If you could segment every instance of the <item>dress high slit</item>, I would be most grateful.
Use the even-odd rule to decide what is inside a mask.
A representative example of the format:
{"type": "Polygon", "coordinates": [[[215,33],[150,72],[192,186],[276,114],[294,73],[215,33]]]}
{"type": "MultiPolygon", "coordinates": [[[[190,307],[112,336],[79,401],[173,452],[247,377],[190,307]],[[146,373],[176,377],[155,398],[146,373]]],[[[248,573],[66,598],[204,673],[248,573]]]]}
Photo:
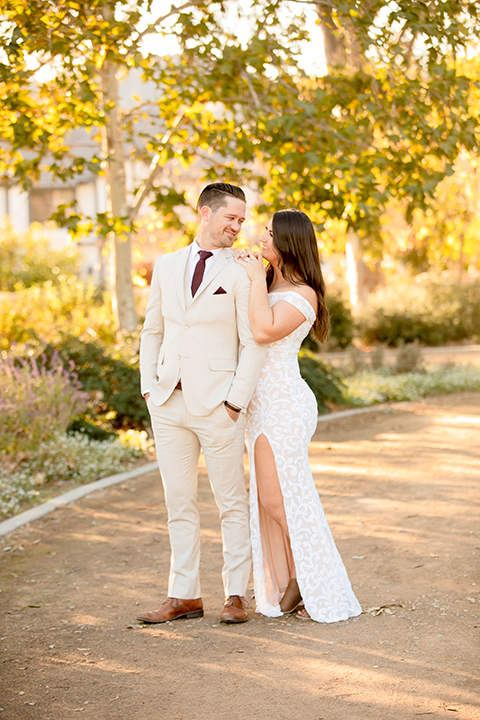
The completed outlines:
{"type": "Polygon", "coordinates": [[[359,615],[361,608],[354,594],[345,568],[330,531],[310,470],[308,456],[309,443],[316,429],[318,412],[315,396],[301,377],[298,364],[298,353],[301,344],[313,325],[316,316],[311,304],[296,291],[269,293],[270,306],[282,301],[290,303],[305,316],[305,321],[289,335],[270,345],[257,387],[248,409],[246,426],[250,465],[250,516],[256,611],[269,617],[281,616],[280,601],[291,577],[296,576],[305,606],[312,619],[321,622],[334,622],[359,615]],[[259,499],[255,468],[255,443],[261,435],[265,436],[272,450],[283,500],[289,535],[289,540],[280,526],[266,511],[259,499]]]}
{"type": "MultiPolygon", "coordinates": [[[[260,489],[257,484],[257,496],[260,532],[264,558],[264,565],[266,576],[266,585],[269,592],[269,600],[274,603],[278,598],[279,594],[283,594],[291,578],[295,576],[295,566],[288,535],[286,535],[284,529],[263,505],[260,489]]],[[[264,437],[272,455],[273,462],[275,463],[275,457],[267,437],[263,433],[257,436],[253,453],[255,470],[255,482],[257,482],[256,461],[257,446],[259,438],[264,437]]],[[[284,509],[283,497],[277,473],[276,479],[283,509],[284,509]]]]}

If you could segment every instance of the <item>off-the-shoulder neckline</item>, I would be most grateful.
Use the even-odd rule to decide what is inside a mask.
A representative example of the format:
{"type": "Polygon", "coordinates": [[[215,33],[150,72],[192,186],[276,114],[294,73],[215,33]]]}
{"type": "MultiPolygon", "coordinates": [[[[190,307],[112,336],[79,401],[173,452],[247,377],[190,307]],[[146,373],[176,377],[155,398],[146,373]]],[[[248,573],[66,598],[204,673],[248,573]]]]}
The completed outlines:
{"type": "Polygon", "coordinates": [[[290,293],[293,293],[297,295],[303,299],[308,304],[312,311],[316,316],[316,314],[315,310],[311,304],[302,294],[297,291],[293,290],[287,290],[283,291],[273,291],[268,293],[268,295],[278,295],[290,293]]]}

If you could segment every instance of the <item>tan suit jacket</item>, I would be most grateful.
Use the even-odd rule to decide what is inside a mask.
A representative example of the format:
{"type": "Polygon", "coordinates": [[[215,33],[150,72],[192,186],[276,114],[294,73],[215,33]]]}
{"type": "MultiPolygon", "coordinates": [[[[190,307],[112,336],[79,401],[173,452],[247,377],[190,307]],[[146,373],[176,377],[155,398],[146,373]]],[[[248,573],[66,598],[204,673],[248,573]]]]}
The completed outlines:
{"type": "Polygon", "coordinates": [[[141,333],[140,364],[142,393],[150,391],[150,402],[157,406],[167,402],[180,378],[186,407],[193,416],[209,416],[225,399],[244,410],[247,406],[255,389],[268,346],[256,344],[252,335],[248,315],[250,281],[244,269],[235,262],[231,249],[222,249],[192,300],[189,287],[188,266],[190,246],[158,259],[154,270],[144,326],[141,333]]]}

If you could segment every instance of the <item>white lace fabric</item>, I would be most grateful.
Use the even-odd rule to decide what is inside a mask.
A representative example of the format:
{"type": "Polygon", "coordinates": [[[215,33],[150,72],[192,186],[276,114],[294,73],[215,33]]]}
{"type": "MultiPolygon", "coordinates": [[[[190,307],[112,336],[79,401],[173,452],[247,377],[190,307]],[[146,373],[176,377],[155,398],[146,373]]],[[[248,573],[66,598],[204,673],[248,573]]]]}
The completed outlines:
{"type": "Polygon", "coordinates": [[[283,534],[259,504],[255,473],[254,450],[256,440],[261,434],[266,437],[273,451],[280,485],[283,497],[297,579],[306,609],[314,621],[331,623],[361,614],[361,607],[353,592],[346,570],[332,536],[315,486],[308,459],[308,447],[317,425],[318,410],[315,396],[300,375],[298,357],[300,346],[315,321],[316,314],[309,302],[297,292],[290,291],[269,293],[270,306],[282,301],[290,303],[305,316],[305,321],[289,335],[273,343],[269,347],[256,390],[248,408],[246,428],[250,463],[250,488],[251,534],[256,607],[257,612],[270,617],[282,616],[279,603],[288,581],[288,566],[290,561],[282,545],[283,534]]]}

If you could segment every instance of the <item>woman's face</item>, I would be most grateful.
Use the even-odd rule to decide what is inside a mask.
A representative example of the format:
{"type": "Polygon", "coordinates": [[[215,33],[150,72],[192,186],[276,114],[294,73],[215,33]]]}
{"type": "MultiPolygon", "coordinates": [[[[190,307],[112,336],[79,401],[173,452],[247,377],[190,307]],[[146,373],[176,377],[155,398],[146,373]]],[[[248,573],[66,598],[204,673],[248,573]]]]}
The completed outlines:
{"type": "Polygon", "coordinates": [[[264,232],[260,239],[261,247],[261,251],[262,257],[273,265],[278,265],[278,256],[274,248],[273,239],[272,221],[271,219],[266,227],[264,232]]]}

